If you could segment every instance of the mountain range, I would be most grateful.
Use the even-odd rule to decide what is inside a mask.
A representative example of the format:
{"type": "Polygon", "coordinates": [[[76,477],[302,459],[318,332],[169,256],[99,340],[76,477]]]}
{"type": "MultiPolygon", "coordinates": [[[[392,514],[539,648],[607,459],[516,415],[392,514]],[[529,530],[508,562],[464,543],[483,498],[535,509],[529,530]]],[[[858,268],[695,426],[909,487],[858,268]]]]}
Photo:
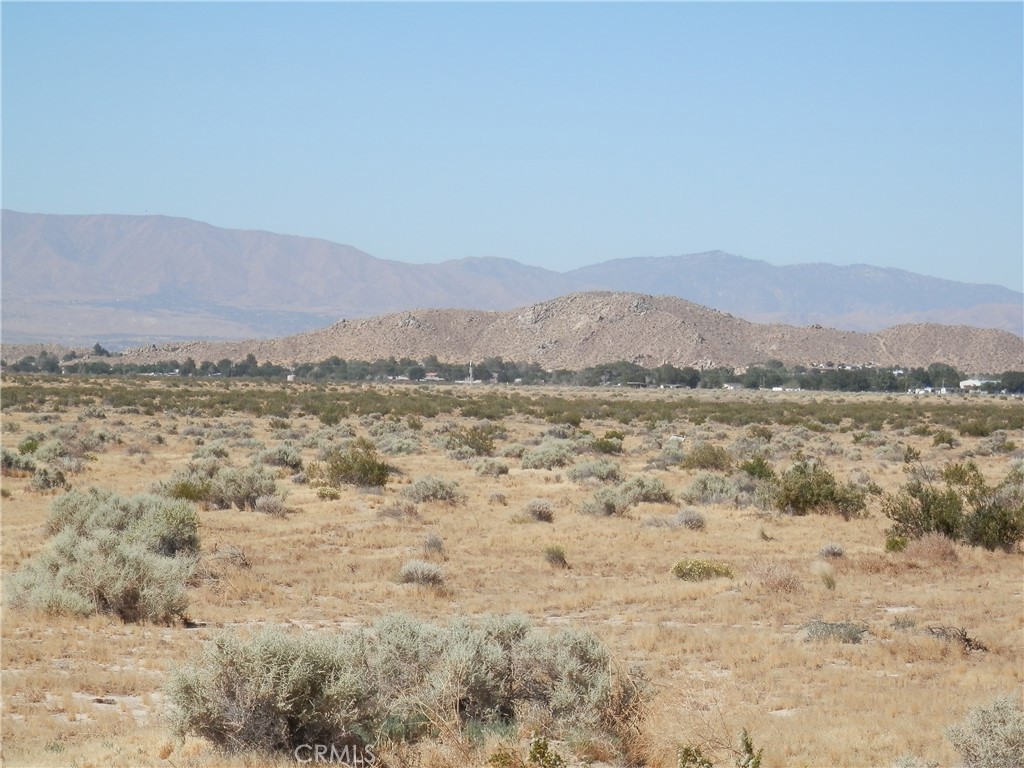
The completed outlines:
{"type": "Polygon", "coordinates": [[[417,265],[376,258],[351,246],[310,238],[259,231],[224,229],[188,219],[154,216],[32,214],[2,211],[2,330],[4,342],[52,342],[91,346],[96,340],[111,348],[186,340],[220,340],[281,337],[328,326],[336,321],[431,308],[503,311],[579,292],[612,291],[670,295],[754,322],[805,326],[818,325],[850,331],[875,331],[899,324],[936,323],[998,329],[1024,336],[1024,294],[1001,286],[960,283],[888,268],[818,264],[778,266],[717,251],[690,255],[620,259],[565,272],[524,265],[511,259],[473,258],[417,265]]]}

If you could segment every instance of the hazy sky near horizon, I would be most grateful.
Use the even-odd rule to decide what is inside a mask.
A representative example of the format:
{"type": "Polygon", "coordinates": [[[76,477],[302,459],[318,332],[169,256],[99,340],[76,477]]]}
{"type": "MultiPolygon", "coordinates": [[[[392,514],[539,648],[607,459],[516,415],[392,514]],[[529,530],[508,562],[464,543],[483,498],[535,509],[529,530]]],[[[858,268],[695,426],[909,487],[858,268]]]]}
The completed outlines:
{"type": "Polygon", "coordinates": [[[37,213],[159,214],[192,218],[220,226],[318,237],[349,244],[380,258],[419,263],[480,256],[503,257],[562,271],[615,258],[675,255],[716,249],[777,264],[819,262],[889,266],[956,280],[1024,288],[1024,3],[3,3],[2,13],[2,201],[4,208],[37,213]]]}

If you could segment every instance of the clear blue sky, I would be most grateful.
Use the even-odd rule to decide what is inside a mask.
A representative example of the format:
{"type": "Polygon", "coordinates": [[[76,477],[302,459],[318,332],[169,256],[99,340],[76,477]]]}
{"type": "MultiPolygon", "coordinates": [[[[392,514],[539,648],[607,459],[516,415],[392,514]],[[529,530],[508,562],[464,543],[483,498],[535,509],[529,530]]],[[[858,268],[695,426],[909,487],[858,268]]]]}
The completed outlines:
{"type": "Polygon", "coordinates": [[[378,257],[416,263],[489,255],[562,270],[619,257],[674,255],[716,249],[774,263],[866,263],[1021,290],[1024,279],[1024,15],[1022,3],[810,3],[246,4],[4,3],[2,7],[2,206],[27,212],[158,214],[187,217],[223,226],[319,237],[350,244],[378,257]]]}

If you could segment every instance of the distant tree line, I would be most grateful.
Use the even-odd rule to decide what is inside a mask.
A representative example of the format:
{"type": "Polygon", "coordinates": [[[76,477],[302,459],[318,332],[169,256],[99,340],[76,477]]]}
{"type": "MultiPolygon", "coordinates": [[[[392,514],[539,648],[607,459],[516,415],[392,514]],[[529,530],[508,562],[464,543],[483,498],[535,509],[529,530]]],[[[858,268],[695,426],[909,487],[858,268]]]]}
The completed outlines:
{"type": "MultiPolygon", "coordinates": [[[[919,389],[954,389],[968,376],[943,362],[924,367],[862,367],[830,364],[815,368],[799,365],[788,367],[776,360],[738,370],[723,367],[703,370],[666,364],[649,369],[626,360],[577,370],[562,369],[544,370],[539,364],[507,361],[495,356],[472,363],[472,380],[491,383],[704,388],[720,388],[727,385],[749,389],[795,389],[821,391],[851,391],[900,392],[919,389]]],[[[146,364],[128,363],[108,354],[103,360],[79,360],[72,352],[61,359],[45,351],[3,366],[7,371],[96,375],[172,375],[200,377],[283,379],[292,374],[299,381],[352,381],[423,380],[464,381],[470,379],[470,363],[445,363],[430,355],[422,360],[390,357],[369,361],[329,357],[319,362],[285,366],[268,362],[260,363],[252,353],[240,362],[224,358],[220,361],[170,360],[146,364]]],[[[986,392],[1024,393],[1024,371],[1006,371],[979,387],[986,392]]]]}

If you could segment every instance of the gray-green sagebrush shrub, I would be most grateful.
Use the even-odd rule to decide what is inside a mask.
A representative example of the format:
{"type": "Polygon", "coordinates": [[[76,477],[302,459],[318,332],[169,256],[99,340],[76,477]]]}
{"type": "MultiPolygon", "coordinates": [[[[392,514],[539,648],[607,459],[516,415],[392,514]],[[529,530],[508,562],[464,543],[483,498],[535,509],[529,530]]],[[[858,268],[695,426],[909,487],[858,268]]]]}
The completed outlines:
{"type": "Polygon", "coordinates": [[[176,674],[167,688],[174,734],[202,736],[228,751],[252,750],[290,752],[303,743],[372,745],[387,739],[414,741],[452,727],[465,731],[477,724],[514,722],[518,712],[541,709],[551,726],[552,736],[589,733],[621,741],[631,736],[642,718],[645,684],[640,674],[620,670],[595,635],[573,629],[549,634],[534,629],[524,617],[494,616],[473,624],[462,620],[445,627],[429,625],[405,616],[385,616],[369,628],[352,630],[336,635],[288,634],[268,628],[246,637],[226,632],[209,641],[199,661],[176,674]]]}
{"type": "Polygon", "coordinates": [[[576,455],[575,445],[572,440],[555,438],[547,438],[538,445],[525,451],[522,456],[522,468],[527,469],[550,469],[567,466],[576,455]]]}
{"type": "Polygon", "coordinates": [[[155,492],[173,499],[181,499],[206,505],[210,507],[224,509],[234,506],[240,509],[255,509],[257,500],[261,497],[275,495],[277,491],[275,475],[259,464],[240,468],[223,465],[218,458],[207,457],[194,460],[174,473],[168,480],[157,483],[154,487],[155,492]]]}
{"type": "Polygon", "coordinates": [[[946,730],[947,737],[961,757],[964,768],[1020,768],[1024,763],[1024,713],[1019,692],[996,697],[970,710],[964,720],[946,730]]]}
{"type": "Polygon", "coordinates": [[[622,478],[621,470],[616,462],[606,459],[598,459],[579,462],[569,468],[566,473],[568,478],[575,482],[582,482],[591,478],[603,482],[619,482],[622,478]]]}
{"type": "Polygon", "coordinates": [[[591,499],[584,501],[580,508],[581,513],[597,516],[609,516],[622,515],[631,508],[645,502],[654,503],[673,501],[672,495],[660,479],[652,476],[640,475],[612,488],[600,488],[591,499]]]}
{"type": "Polygon", "coordinates": [[[457,482],[434,476],[427,476],[417,480],[409,487],[404,490],[403,494],[415,502],[420,503],[430,501],[437,501],[452,505],[465,501],[467,497],[460,490],[457,482]]]}
{"type": "Polygon", "coordinates": [[[50,613],[90,614],[111,613],[126,621],[148,621],[168,623],[184,615],[187,605],[186,582],[193,573],[199,545],[198,516],[190,503],[151,495],[125,497],[92,488],[87,492],[71,492],[55,500],[46,526],[53,537],[46,549],[27,562],[14,576],[10,594],[13,606],[50,613]]]}

